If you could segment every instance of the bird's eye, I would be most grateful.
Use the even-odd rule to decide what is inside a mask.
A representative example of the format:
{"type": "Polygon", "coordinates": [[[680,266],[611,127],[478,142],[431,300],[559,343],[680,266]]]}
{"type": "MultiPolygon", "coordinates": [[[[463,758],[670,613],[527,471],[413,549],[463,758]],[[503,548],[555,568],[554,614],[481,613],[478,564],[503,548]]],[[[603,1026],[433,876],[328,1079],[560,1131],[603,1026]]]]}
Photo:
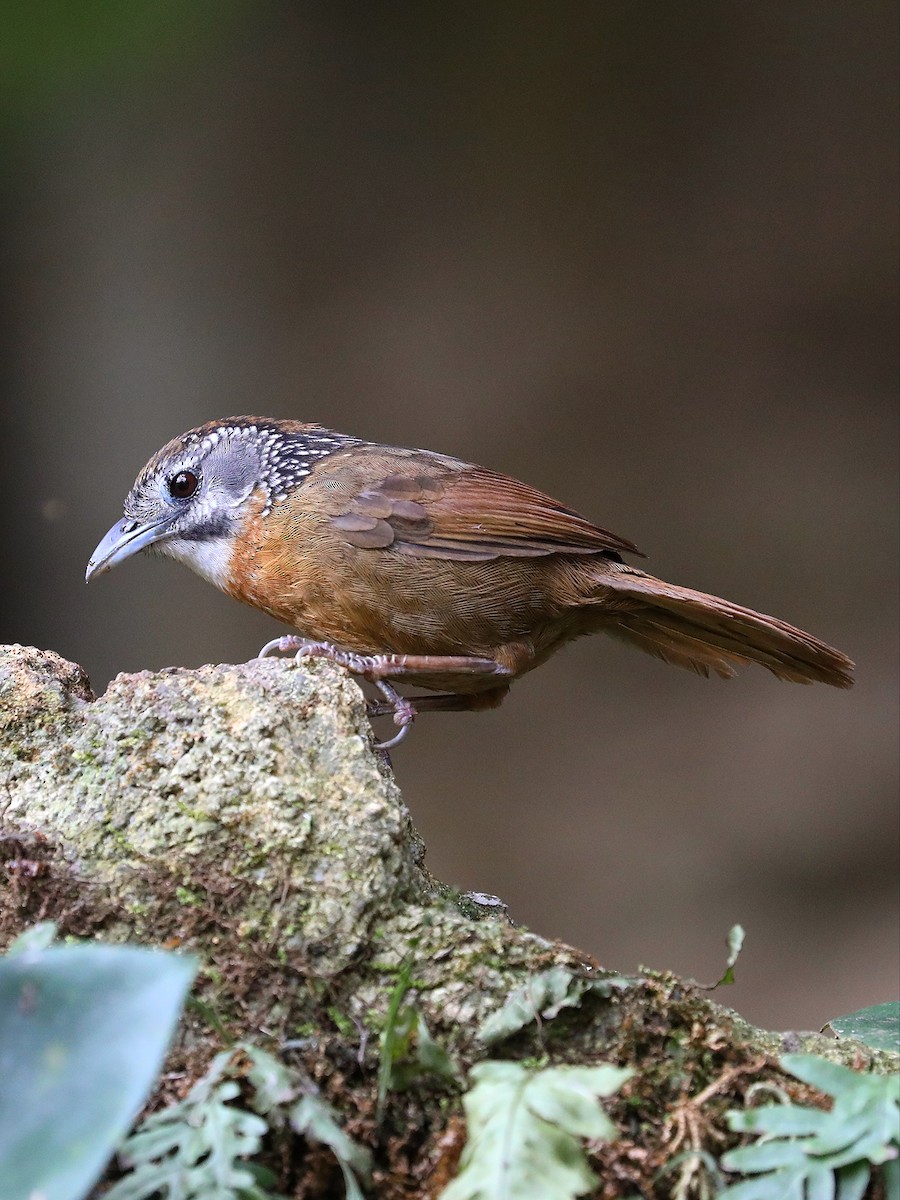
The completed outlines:
{"type": "Polygon", "coordinates": [[[184,470],[177,473],[169,479],[168,484],[169,491],[172,497],[178,499],[187,499],[195,493],[199,484],[199,478],[192,472],[184,470]]]}

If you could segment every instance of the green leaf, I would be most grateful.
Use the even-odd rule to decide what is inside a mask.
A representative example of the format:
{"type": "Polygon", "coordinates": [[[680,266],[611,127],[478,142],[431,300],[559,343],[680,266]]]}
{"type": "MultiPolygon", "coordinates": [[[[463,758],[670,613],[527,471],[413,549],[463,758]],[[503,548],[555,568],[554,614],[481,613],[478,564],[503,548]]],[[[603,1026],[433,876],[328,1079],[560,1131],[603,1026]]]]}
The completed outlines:
{"type": "Polygon", "coordinates": [[[277,1107],[288,1103],[296,1097],[298,1091],[299,1079],[298,1073],[267,1052],[249,1043],[240,1043],[236,1049],[244,1052],[249,1060],[248,1079],[254,1090],[254,1109],[264,1115],[277,1107]]]}
{"type": "Polygon", "coordinates": [[[403,1002],[409,990],[412,964],[408,962],[401,970],[392,993],[385,1025],[380,1041],[380,1059],[378,1081],[378,1112],[380,1120],[388,1092],[392,1090],[402,1090],[426,1074],[434,1074],[454,1081],[459,1075],[459,1071],[447,1053],[431,1035],[424,1017],[413,1004],[403,1002]]]}
{"type": "Polygon", "coordinates": [[[191,958],[135,948],[88,945],[34,949],[39,937],[0,963],[0,1169],[4,1200],[78,1200],[91,1188],[142,1104],[156,1076],[196,966],[191,958]]]}
{"type": "Polygon", "coordinates": [[[856,1039],[876,1049],[900,1053],[900,1002],[894,1001],[865,1008],[840,1017],[834,1018],[827,1023],[840,1037],[856,1039]]]}
{"type": "Polygon", "coordinates": [[[540,1074],[541,1087],[531,1089],[530,1102],[532,1111],[549,1122],[585,1139],[613,1140],[615,1136],[615,1129],[604,1111],[596,1102],[598,1097],[612,1095],[624,1081],[622,1070],[611,1066],[591,1067],[564,1066],[544,1069],[540,1074]]]}
{"type": "Polygon", "coordinates": [[[477,1035],[484,1044],[490,1045],[512,1035],[533,1022],[554,1019],[563,1008],[579,1006],[585,994],[592,991],[606,996],[615,988],[628,986],[629,980],[618,976],[596,979],[587,978],[559,965],[533,976],[523,985],[510,992],[502,1006],[482,1023],[477,1035]]]}
{"type": "Polygon", "coordinates": [[[286,1117],[294,1131],[310,1139],[329,1146],[337,1159],[344,1178],[348,1200],[363,1200],[356,1175],[368,1182],[371,1175],[371,1156],[369,1151],[355,1143],[339,1124],[334,1110],[317,1092],[313,1083],[300,1071],[285,1064],[264,1050],[245,1042],[236,1047],[248,1057],[250,1064],[247,1078],[254,1090],[254,1108],[276,1118],[280,1107],[291,1104],[286,1117]]]}
{"type": "Polygon", "coordinates": [[[570,1200],[591,1190],[596,1182],[579,1141],[582,1137],[613,1139],[616,1131],[598,1102],[600,1097],[612,1095],[633,1072],[605,1065],[593,1067],[557,1067],[533,1071],[516,1062],[486,1062],[474,1067],[469,1075],[473,1085],[463,1098],[469,1135],[461,1160],[459,1176],[442,1192],[440,1200],[524,1200],[570,1200]]]}
{"type": "Polygon", "coordinates": [[[365,1183],[370,1180],[372,1163],[370,1152],[353,1141],[337,1122],[334,1111],[326,1102],[316,1095],[307,1094],[295,1105],[290,1114],[291,1127],[297,1132],[330,1147],[338,1161],[343,1174],[348,1200],[362,1200],[362,1193],[356,1178],[357,1174],[365,1183]]]}
{"type": "Polygon", "coordinates": [[[431,1035],[424,1017],[421,1013],[417,1013],[416,1032],[416,1059],[423,1073],[433,1074],[445,1079],[454,1080],[459,1077],[459,1070],[444,1048],[431,1035]]]}
{"type": "Polygon", "coordinates": [[[183,1101],[148,1117],[124,1144],[119,1157],[132,1167],[105,1195],[104,1200],[197,1200],[271,1200],[270,1194],[258,1185],[254,1171],[245,1160],[259,1152],[268,1127],[264,1119],[231,1103],[241,1092],[235,1081],[218,1082],[232,1056],[230,1051],[216,1057],[206,1075],[194,1086],[183,1101]]]}
{"type": "Polygon", "coordinates": [[[728,954],[723,975],[712,985],[700,985],[706,990],[714,990],[723,985],[732,985],[735,981],[734,968],[743,946],[745,938],[745,932],[742,926],[736,924],[730,930],[727,937],[728,954]]]}
{"type": "Polygon", "coordinates": [[[806,1188],[806,1200],[834,1200],[836,1187],[834,1171],[820,1164],[813,1164],[807,1169],[806,1188]]]}
{"type": "Polygon", "coordinates": [[[392,1045],[393,1060],[390,1081],[391,1090],[401,1091],[413,1085],[425,1075],[435,1075],[448,1080],[456,1080],[459,1076],[459,1070],[445,1050],[431,1035],[424,1017],[413,1005],[402,1007],[395,1024],[392,1045]]]}
{"type": "Polygon", "coordinates": [[[578,1005],[588,981],[557,965],[532,977],[527,982],[510,993],[500,1008],[485,1020],[478,1031],[478,1038],[487,1045],[512,1035],[550,1011],[555,1016],[563,1007],[578,1005]]]}
{"type": "Polygon", "coordinates": [[[804,1190],[805,1170],[792,1168],[763,1175],[728,1186],[717,1195],[716,1200],[804,1200],[804,1190]]]}
{"type": "Polygon", "coordinates": [[[800,1080],[831,1095],[838,1096],[856,1088],[860,1081],[869,1077],[816,1055],[806,1054],[788,1054],[781,1057],[780,1062],[783,1068],[800,1080]]]}
{"type": "Polygon", "coordinates": [[[805,1200],[862,1200],[873,1167],[885,1162],[888,1172],[896,1161],[900,1131],[900,1077],[857,1072],[813,1055],[789,1055],[782,1057],[782,1066],[797,1078],[829,1094],[834,1099],[830,1112],[782,1102],[754,1110],[728,1113],[728,1123],[732,1130],[760,1134],[760,1140],[724,1154],[721,1165],[729,1170],[758,1176],[734,1185],[721,1194],[729,1200],[778,1200],[790,1192],[805,1200]]]}
{"type": "Polygon", "coordinates": [[[765,1133],[786,1136],[818,1133],[829,1120],[830,1114],[822,1110],[786,1103],[728,1113],[728,1124],[732,1131],[765,1133]]]}
{"type": "Polygon", "coordinates": [[[406,994],[409,989],[413,963],[408,959],[401,968],[396,983],[391,993],[385,1025],[380,1038],[380,1056],[377,1093],[377,1110],[378,1120],[382,1117],[387,1096],[392,1087],[395,1061],[402,1056],[404,1036],[408,1038],[409,1030],[408,1022],[404,1023],[401,1011],[406,994]]]}
{"type": "Polygon", "coordinates": [[[731,929],[728,934],[727,943],[729,953],[726,962],[726,969],[719,984],[734,984],[734,968],[743,946],[745,938],[745,930],[737,923],[731,929]]]}
{"type": "Polygon", "coordinates": [[[836,1172],[837,1190],[837,1200],[863,1200],[870,1177],[870,1172],[868,1164],[864,1162],[857,1162],[844,1167],[836,1172]]]}
{"type": "Polygon", "coordinates": [[[825,1157],[848,1153],[850,1162],[865,1156],[864,1141],[872,1141],[876,1146],[882,1141],[881,1130],[873,1126],[873,1113],[870,1108],[850,1115],[844,1111],[845,1106],[838,1103],[833,1111],[826,1115],[831,1119],[825,1122],[819,1132],[804,1142],[807,1154],[825,1157]]]}
{"type": "Polygon", "coordinates": [[[883,1171],[887,1200],[900,1200],[900,1159],[896,1158],[885,1163],[883,1171]]]}
{"type": "Polygon", "coordinates": [[[802,1146],[796,1141],[773,1140],[759,1142],[732,1150],[723,1155],[721,1161],[723,1167],[729,1171],[747,1174],[755,1174],[777,1170],[787,1167],[805,1168],[807,1161],[807,1156],[802,1146]]]}
{"type": "Polygon", "coordinates": [[[36,951],[49,948],[56,939],[57,927],[55,922],[49,921],[34,925],[19,935],[11,944],[6,953],[6,957],[12,957],[30,950],[36,951]]]}

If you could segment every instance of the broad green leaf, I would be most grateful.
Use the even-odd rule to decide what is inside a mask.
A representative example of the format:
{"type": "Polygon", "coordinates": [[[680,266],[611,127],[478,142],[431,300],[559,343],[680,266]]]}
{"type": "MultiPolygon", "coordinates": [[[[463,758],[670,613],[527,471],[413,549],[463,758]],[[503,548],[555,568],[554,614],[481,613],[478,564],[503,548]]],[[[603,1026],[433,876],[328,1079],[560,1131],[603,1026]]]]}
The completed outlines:
{"type": "Polygon", "coordinates": [[[487,1045],[510,1036],[543,1016],[557,1015],[561,1008],[579,1004],[587,981],[565,968],[557,966],[532,976],[526,983],[512,991],[499,1009],[486,1019],[478,1030],[478,1038],[487,1045]]]}
{"type": "Polygon", "coordinates": [[[866,1077],[857,1072],[816,1055],[806,1054],[788,1054],[782,1056],[780,1061],[783,1068],[800,1080],[829,1094],[837,1096],[853,1087],[866,1077]]]}
{"type": "Polygon", "coordinates": [[[809,1138],[804,1144],[807,1153],[811,1155],[824,1156],[832,1156],[847,1152],[851,1153],[850,1161],[867,1156],[862,1141],[869,1140],[876,1146],[882,1141],[881,1129],[873,1129],[873,1114],[866,1110],[850,1115],[845,1115],[836,1104],[833,1112],[827,1115],[831,1118],[816,1135],[809,1138]]]}
{"type": "Polygon", "coordinates": [[[434,1074],[442,1078],[451,1080],[459,1078],[459,1072],[455,1064],[442,1046],[432,1036],[423,1015],[418,1011],[416,1027],[416,1059],[423,1073],[434,1074]]]}
{"type": "Polygon", "coordinates": [[[459,1076],[458,1069],[442,1046],[432,1037],[424,1017],[414,1005],[406,1005],[401,1010],[395,1023],[391,1049],[393,1058],[390,1086],[391,1090],[401,1091],[413,1085],[427,1075],[435,1075],[448,1080],[456,1080],[459,1076]]]}
{"type": "Polygon", "coordinates": [[[856,1039],[874,1048],[900,1053],[900,1002],[894,1001],[865,1008],[843,1016],[831,1019],[827,1024],[841,1037],[856,1039]]]}
{"type": "Polygon", "coordinates": [[[88,1192],[137,1113],[156,1076],[197,964],[190,958],[136,948],[86,945],[25,950],[0,962],[0,1177],[3,1181],[3,1200],[78,1200],[88,1192]]]}
{"type": "Polygon", "coordinates": [[[558,1067],[534,1071],[514,1062],[486,1062],[474,1067],[469,1075],[473,1085],[464,1098],[469,1139],[461,1157],[459,1176],[441,1193],[441,1200],[561,1200],[570,1200],[590,1190],[597,1182],[587,1163],[579,1138],[611,1138],[616,1132],[597,1099],[612,1094],[633,1072],[604,1065],[593,1067],[558,1067]]]}
{"type": "Polygon", "coordinates": [[[531,1089],[530,1104],[532,1111],[547,1121],[583,1138],[611,1140],[615,1137],[615,1128],[604,1111],[597,1103],[597,1096],[612,1094],[623,1081],[623,1072],[612,1067],[605,1068],[611,1074],[607,1087],[601,1087],[596,1079],[592,1082],[590,1074],[598,1068],[560,1067],[547,1069],[541,1073],[541,1087],[531,1089]]]}

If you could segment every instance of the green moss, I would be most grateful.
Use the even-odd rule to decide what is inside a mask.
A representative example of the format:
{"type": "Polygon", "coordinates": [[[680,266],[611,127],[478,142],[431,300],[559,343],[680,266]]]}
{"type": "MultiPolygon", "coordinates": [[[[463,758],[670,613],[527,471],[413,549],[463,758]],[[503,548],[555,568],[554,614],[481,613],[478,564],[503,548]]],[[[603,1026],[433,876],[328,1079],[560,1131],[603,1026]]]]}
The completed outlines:
{"type": "Polygon", "coordinates": [[[344,1036],[349,1037],[355,1032],[355,1026],[352,1020],[346,1016],[336,1007],[332,1005],[326,1009],[327,1015],[340,1033],[344,1036]]]}

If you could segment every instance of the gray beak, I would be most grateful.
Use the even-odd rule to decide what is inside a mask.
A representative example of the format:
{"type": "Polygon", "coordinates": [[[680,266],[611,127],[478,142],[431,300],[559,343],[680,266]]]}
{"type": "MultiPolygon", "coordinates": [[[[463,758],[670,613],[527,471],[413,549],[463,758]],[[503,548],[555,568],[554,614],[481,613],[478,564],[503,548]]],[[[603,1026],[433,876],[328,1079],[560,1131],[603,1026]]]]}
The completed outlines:
{"type": "Polygon", "coordinates": [[[163,539],[168,535],[172,520],[170,516],[156,522],[142,523],[133,519],[123,518],[112,527],[97,546],[88,564],[85,577],[87,583],[94,577],[101,574],[150,545],[163,539]]]}

